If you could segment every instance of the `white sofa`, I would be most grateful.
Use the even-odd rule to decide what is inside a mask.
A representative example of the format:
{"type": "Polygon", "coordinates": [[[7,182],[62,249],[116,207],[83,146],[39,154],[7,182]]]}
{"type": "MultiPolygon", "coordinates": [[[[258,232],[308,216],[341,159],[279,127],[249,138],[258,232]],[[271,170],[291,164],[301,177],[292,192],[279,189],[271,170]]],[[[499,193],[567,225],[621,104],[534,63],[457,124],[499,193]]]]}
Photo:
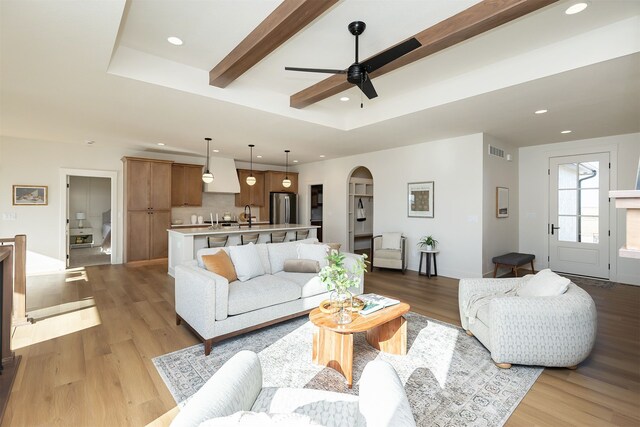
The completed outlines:
{"type": "Polygon", "coordinates": [[[187,403],[172,422],[172,427],[190,427],[202,425],[235,425],[240,419],[244,425],[272,425],[273,417],[290,426],[318,425],[329,427],[367,426],[372,427],[412,427],[416,425],[404,388],[393,367],[386,362],[377,360],[369,362],[363,371],[359,384],[359,396],[305,388],[301,389],[268,387],[263,388],[262,369],[257,355],[249,351],[241,351],[224,364],[187,403]]]}
{"type": "MultiPolygon", "coordinates": [[[[321,282],[317,273],[296,273],[283,271],[284,260],[296,259],[298,244],[316,244],[318,239],[307,239],[302,241],[255,245],[264,274],[243,282],[237,281],[229,283],[227,279],[204,268],[201,256],[223,250],[229,252],[229,247],[201,249],[197,253],[197,259],[176,267],[175,273],[175,303],[177,324],[185,321],[204,343],[206,356],[210,353],[213,342],[278,322],[305,314],[329,297],[326,286],[321,282]]],[[[355,264],[360,255],[346,253],[345,265],[349,268],[355,264]]],[[[361,274],[359,287],[350,289],[354,295],[363,293],[363,277],[361,274]]]]}
{"type": "Polygon", "coordinates": [[[566,292],[556,296],[530,296],[500,295],[511,289],[516,289],[533,276],[529,275],[521,278],[491,279],[461,279],[459,283],[459,304],[462,327],[471,335],[475,336],[491,353],[491,358],[500,368],[508,368],[515,364],[574,368],[589,355],[595,342],[597,323],[595,303],[588,293],[573,283],[569,283],[566,292]],[[490,298],[488,303],[481,305],[472,321],[468,316],[469,300],[492,295],[499,295],[490,298]]]}

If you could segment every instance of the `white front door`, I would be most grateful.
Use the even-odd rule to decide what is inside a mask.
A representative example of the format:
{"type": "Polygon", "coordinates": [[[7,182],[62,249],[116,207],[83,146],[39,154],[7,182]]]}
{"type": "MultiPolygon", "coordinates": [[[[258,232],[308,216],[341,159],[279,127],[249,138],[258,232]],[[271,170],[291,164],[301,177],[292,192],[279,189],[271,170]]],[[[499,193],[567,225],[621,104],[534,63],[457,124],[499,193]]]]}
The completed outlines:
{"type": "Polygon", "coordinates": [[[549,267],[554,271],[609,279],[609,204],[608,200],[609,182],[609,153],[597,153],[581,155],[550,158],[550,188],[549,259],[549,267]]]}

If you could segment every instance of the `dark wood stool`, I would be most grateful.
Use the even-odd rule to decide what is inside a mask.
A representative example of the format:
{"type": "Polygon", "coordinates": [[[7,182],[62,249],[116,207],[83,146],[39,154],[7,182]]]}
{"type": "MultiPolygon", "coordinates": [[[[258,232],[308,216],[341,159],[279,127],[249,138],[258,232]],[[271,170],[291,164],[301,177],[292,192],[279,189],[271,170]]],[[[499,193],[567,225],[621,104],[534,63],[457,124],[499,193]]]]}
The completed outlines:
{"type": "Polygon", "coordinates": [[[510,267],[514,273],[517,278],[518,276],[517,272],[518,268],[526,264],[530,263],[532,272],[535,274],[534,264],[535,254],[513,253],[509,253],[507,254],[495,257],[492,260],[495,265],[493,277],[496,277],[499,266],[510,267]]]}
{"type": "Polygon", "coordinates": [[[420,256],[419,269],[418,271],[419,275],[423,275],[421,272],[424,255],[426,254],[426,270],[425,275],[429,278],[432,276],[431,271],[431,260],[433,257],[434,274],[432,275],[438,277],[437,271],[437,267],[436,256],[439,250],[429,250],[423,249],[425,250],[420,250],[420,256]]]}

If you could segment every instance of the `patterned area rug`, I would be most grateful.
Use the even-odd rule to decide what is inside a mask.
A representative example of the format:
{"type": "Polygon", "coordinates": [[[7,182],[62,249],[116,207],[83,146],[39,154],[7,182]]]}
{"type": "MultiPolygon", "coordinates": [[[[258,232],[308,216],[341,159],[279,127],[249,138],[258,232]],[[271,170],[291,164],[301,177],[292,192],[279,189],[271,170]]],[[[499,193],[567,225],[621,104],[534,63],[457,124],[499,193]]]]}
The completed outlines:
{"type": "Polygon", "coordinates": [[[609,289],[614,287],[620,283],[610,281],[581,276],[571,275],[562,273],[558,273],[562,276],[570,279],[572,282],[581,287],[588,286],[594,286],[602,288],[609,289]]]}
{"type": "Polygon", "coordinates": [[[501,370],[494,365],[487,350],[474,338],[468,337],[462,329],[415,313],[407,313],[408,327],[407,356],[400,356],[381,353],[368,345],[363,334],[354,336],[353,389],[348,389],[342,376],[332,369],[316,365],[311,362],[312,336],[313,326],[306,316],[218,343],[208,358],[204,356],[202,344],[154,358],[153,362],[176,401],[182,404],[209,379],[223,363],[240,350],[247,349],[258,353],[263,369],[263,386],[311,388],[357,394],[360,376],[366,363],[374,359],[382,359],[392,363],[404,385],[418,426],[502,426],[541,373],[543,368],[515,366],[508,370],[501,370]]]}

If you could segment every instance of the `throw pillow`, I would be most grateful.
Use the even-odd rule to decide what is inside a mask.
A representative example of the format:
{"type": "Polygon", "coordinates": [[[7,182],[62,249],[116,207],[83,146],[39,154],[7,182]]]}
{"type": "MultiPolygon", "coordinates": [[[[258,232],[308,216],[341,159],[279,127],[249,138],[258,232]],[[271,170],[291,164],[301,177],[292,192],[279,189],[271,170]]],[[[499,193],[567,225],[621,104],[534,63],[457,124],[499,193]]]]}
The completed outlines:
{"type": "Polygon", "coordinates": [[[528,297],[557,296],[566,292],[570,283],[570,279],[562,277],[553,272],[549,269],[546,269],[539,272],[523,283],[517,291],[518,296],[528,297]]]}
{"type": "Polygon", "coordinates": [[[384,249],[401,249],[401,241],[402,233],[382,233],[382,237],[381,248],[384,249]]]}
{"type": "Polygon", "coordinates": [[[329,243],[317,242],[314,244],[325,245],[329,246],[330,250],[334,250],[339,252],[341,247],[341,243],[329,243]]]}
{"type": "Polygon", "coordinates": [[[254,277],[260,276],[265,274],[259,254],[254,244],[250,243],[247,245],[229,247],[229,253],[237,274],[238,280],[243,282],[249,280],[254,277]]]}
{"type": "Polygon", "coordinates": [[[310,273],[318,273],[320,270],[319,262],[315,260],[305,259],[289,259],[284,262],[284,272],[310,273]]]}
{"type": "Polygon", "coordinates": [[[297,254],[296,247],[299,242],[287,242],[283,243],[274,243],[266,245],[268,250],[269,259],[271,267],[271,274],[275,274],[283,270],[285,260],[297,258],[297,254]]]}
{"type": "Polygon", "coordinates": [[[277,413],[273,414],[262,412],[239,411],[229,416],[216,418],[208,420],[200,424],[200,427],[223,427],[240,426],[267,427],[271,426],[288,427],[321,426],[308,416],[303,414],[295,413],[277,413]]]}
{"type": "Polygon", "coordinates": [[[303,259],[319,261],[318,262],[321,269],[329,264],[326,258],[329,248],[329,246],[325,244],[321,245],[311,244],[299,244],[297,247],[297,251],[298,259],[303,259]]]}
{"type": "Polygon", "coordinates": [[[203,255],[202,258],[204,266],[207,270],[226,278],[230,282],[238,280],[234,266],[229,256],[226,252],[221,250],[211,255],[203,255]]]}

